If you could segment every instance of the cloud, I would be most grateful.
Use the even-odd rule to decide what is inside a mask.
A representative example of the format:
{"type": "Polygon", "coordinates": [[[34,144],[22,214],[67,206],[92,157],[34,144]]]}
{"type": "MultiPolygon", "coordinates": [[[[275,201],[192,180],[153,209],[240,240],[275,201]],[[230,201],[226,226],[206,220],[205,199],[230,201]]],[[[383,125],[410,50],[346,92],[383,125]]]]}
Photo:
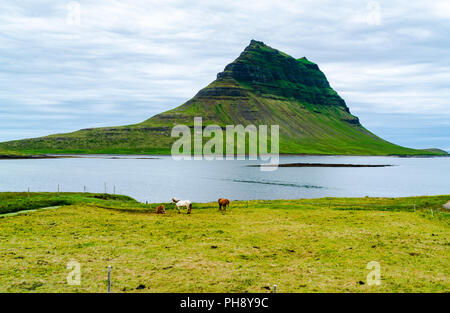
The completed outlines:
{"type": "MultiPolygon", "coordinates": [[[[450,119],[449,89],[450,63],[448,33],[450,12],[447,1],[426,2],[422,1],[297,1],[188,1],[168,0],[164,1],[112,0],[78,1],[80,10],[79,23],[70,23],[74,13],[71,1],[44,0],[37,3],[30,1],[4,1],[0,6],[0,60],[2,67],[0,74],[0,140],[19,139],[25,134],[42,135],[91,127],[134,123],[181,104],[214,79],[227,63],[235,59],[253,37],[296,57],[306,56],[320,65],[334,88],[343,96],[354,113],[363,116],[366,124],[372,125],[378,115],[403,114],[414,120],[417,116],[435,116],[450,119]]],[[[393,126],[386,123],[377,127],[377,134],[383,136],[393,126]]],[[[435,132],[450,131],[447,125],[435,132]]],[[[449,146],[445,138],[438,146],[449,146]]],[[[424,131],[422,138],[429,138],[430,134],[424,131]]]]}
{"type": "Polygon", "coordinates": [[[432,7],[433,13],[439,17],[450,18],[450,4],[448,1],[442,0],[440,1],[434,1],[432,5],[432,7]]]}

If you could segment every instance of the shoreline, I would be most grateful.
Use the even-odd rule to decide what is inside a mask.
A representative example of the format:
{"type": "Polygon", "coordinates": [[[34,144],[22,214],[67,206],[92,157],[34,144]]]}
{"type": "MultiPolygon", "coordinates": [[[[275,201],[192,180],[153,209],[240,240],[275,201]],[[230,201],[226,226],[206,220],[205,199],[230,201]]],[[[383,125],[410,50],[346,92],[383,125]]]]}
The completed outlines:
{"type": "MultiPolygon", "coordinates": [[[[88,153],[84,154],[50,154],[28,155],[0,155],[0,160],[8,160],[31,159],[51,159],[74,158],[88,158],[111,159],[161,159],[161,157],[170,157],[170,154],[103,154],[88,153]]],[[[330,157],[328,156],[337,157],[382,157],[405,158],[429,158],[450,157],[450,154],[444,155],[369,155],[337,154],[285,154],[281,153],[279,156],[299,156],[308,157],[317,156],[330,157]]],[[[235,155],[236,157],[242,155],[235,155]]],[[[390,165],[383,165],[386,166],[392,166],[390,165]]]]}
{"type": "Polygon", "coordinates": [[[106,155],[84,154],[78,154],[63,155],[65,154],[58,155],[54,154],[48,155],[26,155],[22,156],[14,155],[0,155],[0,160],[18,160],[22,159],[26,160],[33,159],[55,159],[78,158],[87,158],[110,159],[160,159],[160,157],[144,157],[147,155],[116,155],[114,154],[110,155],[104,154],[106,155]]]}
{"type": "Polygon", "coordinates": [[[283,164],[266,164],[248,165],[248,167],[391,167],[396,165],[382,164],[350,164],[322,163],[287,163],[283,164]]]}
{"type": "Polygon", "coordinates": [[[24,156],[16,155],[0,155],[0,160],[9,160],[28,159],[50,159],[69,158],[77,158],[73,156],[68,156],[44,155],[22,155],[24,156]]]}

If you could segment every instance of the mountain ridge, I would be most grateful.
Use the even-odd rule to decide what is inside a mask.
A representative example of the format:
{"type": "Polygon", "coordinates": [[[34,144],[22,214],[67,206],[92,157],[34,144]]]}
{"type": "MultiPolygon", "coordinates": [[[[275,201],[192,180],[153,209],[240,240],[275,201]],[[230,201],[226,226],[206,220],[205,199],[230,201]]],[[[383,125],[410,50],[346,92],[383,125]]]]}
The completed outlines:
{"type": "Polygon", "coordinates": [[[177,138],[170,137],[170,130],[174,125],[183,124],[192,127],[195,116],[202,116],[205,125],[214,124],[221,126],[241,124],[245,126],[250,125],[280,125],[280,154],[332,154],[355,155],[434,155],[441,154],[436,150],[419,150],[401,147],[381,139],[363,127],[357,117],[351,114],[345,102],[330,85],[325,75],[316,64],[304,57],[296,59],[259,41],[252,40],[242,53],[221,72],[217,74],[217,78],[182,105],[149,118],[141,123],[123,126],[85,129],[70,133],[0,143],[0,149],[25,153],[119,153],[142,154],[170,154],[171,145],[177,138]]]}

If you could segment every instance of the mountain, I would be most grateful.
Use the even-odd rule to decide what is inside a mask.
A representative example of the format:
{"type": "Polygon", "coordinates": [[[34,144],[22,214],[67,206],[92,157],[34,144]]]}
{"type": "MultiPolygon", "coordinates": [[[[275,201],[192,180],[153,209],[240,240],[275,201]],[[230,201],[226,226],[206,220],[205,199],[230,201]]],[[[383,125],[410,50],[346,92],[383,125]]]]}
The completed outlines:
{"type": "Polygon", "coordinates": [[[447,155],[448,153],[448,152],[442,149],[434,148],[427,148],[429,149],[424,149],[422,150],[428,151],[433,153],[447,155]]]}
{"type": "Polygon", "coordinates": [[[193,125],[194,117],[199,116],[203,117],[203,125],[216,124],[220,126],[231,125],[280,125],[280,153],[303,154],[383,155],[431,155],[440,153],[434,150],[418,150],[401,147],[381,139],[363,127],[357,117],[351,114],[345,102],[331,87],[324,74],[317,65],[304,57],[297,59],[253,39],[236,60],[226,66],[223,72],[217,73],[217,79],[201,90],[191,99],[179,107],[154,116],[141,123],[127,126],[84,129],[76,132],[0,143],[0,149],[25,153],[96,153],[169,154],[172,144],[177,138],[170,137],[172,127],[178,124],[193,125]]]}

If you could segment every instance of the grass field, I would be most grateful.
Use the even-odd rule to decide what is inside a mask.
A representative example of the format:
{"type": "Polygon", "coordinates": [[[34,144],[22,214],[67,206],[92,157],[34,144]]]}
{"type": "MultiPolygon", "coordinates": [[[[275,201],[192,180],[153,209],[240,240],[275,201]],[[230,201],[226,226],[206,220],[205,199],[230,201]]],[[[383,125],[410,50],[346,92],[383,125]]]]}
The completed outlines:
{"type": "Polygon", "coordinates": [[[169,204],[166,216],[153,214],[156,204],[141,204],[128,197],[93,194],[65,193],[0,193],[0,207],[10,212],[41,206],[63,205],[58,208],[0,217],[0,292],[106,292],[106,266],[112,265],[112,292],[270,292],[274,284],[278,284],[278,292],[450,292],[449,245],[449,212],[442,209],[442,204],[450,200],[450,196],[401,198],[331,198],[296,200],[253,201],[232,201],[230,210],[226,214],[219,213],[215,203],[193,204],[193,214],[177,214],[169,204]],[[66,278],[71,270],[66,268],[68,262],[73,260],[81,263],[81,285],[68,285],[66,278]],[[366,277],[370,271],[366,267],[371,260],[380,263],[381,285],[368,286],[366,277]]]}

